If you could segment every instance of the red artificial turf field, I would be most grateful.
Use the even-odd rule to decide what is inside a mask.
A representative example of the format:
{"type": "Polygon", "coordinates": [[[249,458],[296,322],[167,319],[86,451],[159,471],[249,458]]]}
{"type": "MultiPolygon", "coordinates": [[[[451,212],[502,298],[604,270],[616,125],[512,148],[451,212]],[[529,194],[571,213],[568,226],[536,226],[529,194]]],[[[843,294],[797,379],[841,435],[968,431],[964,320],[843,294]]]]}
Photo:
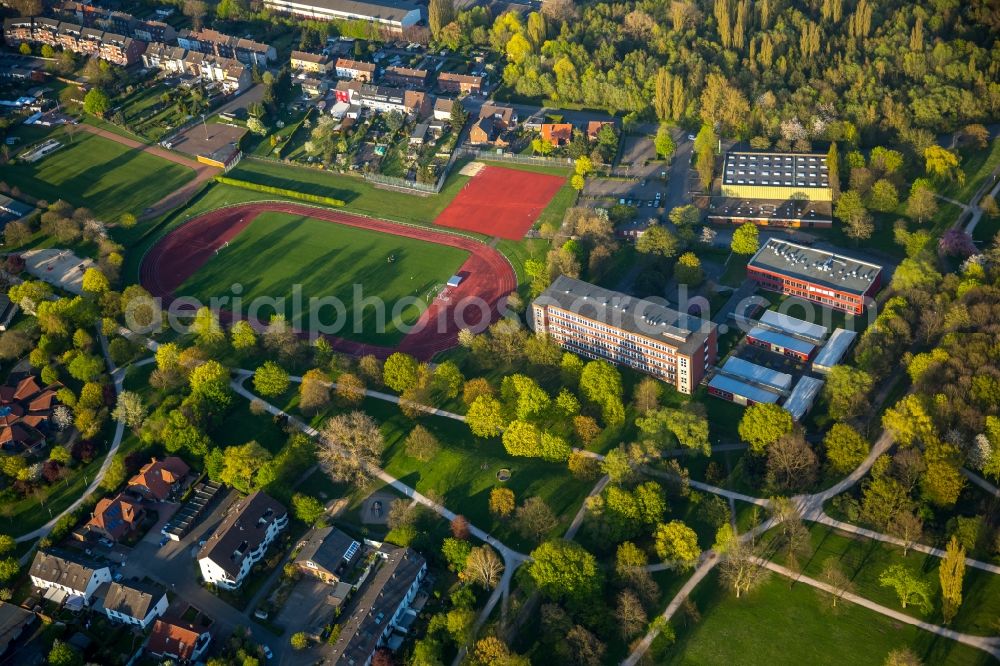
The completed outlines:
{"type": "MultiPolygon", "coordinates": [[[[459,286],[447,288],[447,299],[437,298],[429,305],[412,331],[403,338],[397,347],[384,347],[331,336],[325,336],[336,350],[357,355],[372,354],[385,358],[394,351],[404,351],[422,360],[428,360],[438,353],[457,345],[459,332],[463,327],[479,332],[499,318],[505,297],[517,287],[517,279],[511,264],[500,252],[477,240],[449,232],[354,215],[338,211],[292,203],[274,202],[256,202],[230,206],[205,213],[186,222],[159,240],[144,257],[140,269],[140,282],[154,296],[172,300],[173,292],[210,259],[216,250],[235,237],[261,212],[282,212],[455,247],[468,251],[470,255],[457,273],[466,276],[459,286]]],[[[232,314],[222,311],[219,318],[228,319],[232,314]]],[[[261,322],[250,322],[260,328],[261,322]]]]}
{"type": "Polygon", "coordinates": [[[533,225],[555,194],[566,183],[563,177],[491,166],[486,166],[468,182],[448,206],[435,220],[436,225],[466,230],[513,240],[521,240],[533,225]]]}

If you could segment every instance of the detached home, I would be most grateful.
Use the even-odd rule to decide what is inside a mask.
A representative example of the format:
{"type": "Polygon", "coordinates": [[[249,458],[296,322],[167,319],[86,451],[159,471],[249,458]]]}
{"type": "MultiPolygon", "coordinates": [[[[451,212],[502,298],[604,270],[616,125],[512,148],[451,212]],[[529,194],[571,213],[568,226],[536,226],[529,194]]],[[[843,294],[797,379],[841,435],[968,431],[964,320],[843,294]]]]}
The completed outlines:
{"type": "Polygon", "coordinates": [[[94,594],[101,584],[111,582],[110,568],[79,557],[67,554],[44,551],[38,551],[33,559],[30,571],[30,577],[33,585],[40,589],[53,591],[52,598],[60,602],[67,597],[78,597],[88,606],[94,594]]]}
{"type": "Polygon", "coordinates": [[[121,583],[113,582],[108,589],[104,602],[105,613],[110,619],[124,623],[139,626],[145,629],[158,617],[162,616],[166,612],[168,605],[167,595],[164,590],[154,585],[138,582],[121,583]]]}
{"type": "Polygon", "coordinates": [[[293,564],[303,573],[319,579],[326,583],[331,584],[339,582],[343,574],[354,561],[361,550],[361,544],[343,532],[332,527],[327,527],[313,532],[300,550],[293,564]]]}
{"type": "Polygon", "coordinates": [[[172,620],[156,619],[145,649],[154,656],[164,659],[169,659],[182,663],[191,663],[199,661],[206,651],[211,640],[211,634],[203,628],[196,628],[194,624],[172,620]]]}
{"type": "Polygon", "coordinates": [[[144,465],[136,475],[129,480],[127,490],[148,499],[158,501],[164,501],[179,489],[182,480],[189,472],[191,468],[178,457],[171,456],[160,460],[153,458],[151,462],[144,465]]]}
{"type": "Polygon", "coordinates": [[[198,554],[198,561],[204,581],[228,589],[237,589],[249,573],[254,563],[262,559],[268,547],[288,523],[287,511],[284,506],[263,492],[258,491],[236,503],[214,533],[208,539],[198,554]]]}

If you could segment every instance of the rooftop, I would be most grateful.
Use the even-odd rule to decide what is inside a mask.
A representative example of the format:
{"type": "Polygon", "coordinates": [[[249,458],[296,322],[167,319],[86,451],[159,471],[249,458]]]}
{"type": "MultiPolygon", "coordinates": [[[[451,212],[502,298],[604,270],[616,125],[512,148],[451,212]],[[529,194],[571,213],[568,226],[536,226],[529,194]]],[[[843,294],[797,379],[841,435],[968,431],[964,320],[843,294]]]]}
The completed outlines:
{"type": "Polygon", "coordinates": [[[708,387],[714,389],[743,397],[756,403],[776,403],[780,396],[776,393],[725,375],[717,372],[708,383],[708,387]]]}
{"type": "Polygon", "coordinates": [[[235,576],[239,574],[244,556],[255,550],[264,542],[270,524],[287,515],[285,507],[265,493],[258,491],[235,504],[198,553],[197,560],[210,559],[229,574],[235,576]]]}
{"type": "Polygon", "coordinates": [[[104,600],[104,609],[141,620],[145,618],[166,593],[163,589],[151,584],[135,581],[126,583],[111,582],[104,600]]]}
{"type": "Polygon", "coordinates": [[[821,368],[828,369],[838,364],[844,356],[857,336],[856,332],[841,328],[837,328],[830,337],[826,344],[820,350],[813,361],[813,369],[821,368]]]}
{"type": "Polygon", "coordinates": [[[352,605],[351,614],[342,624],[340,635],[331,647],[332,653],[328,659],[331,663],[358,664],[366,663],[378,646],[378,642],[385,629],[385,623],[389,622],[400,606],[407,593],[425,565],[425,560],[420,554],[410,549],[383,545],[382,549],[385,559],[365,583],[362,592],[352,605]]]}
{"type": "Polygon", "coordinates": [[[756,326],[747,333],[747,337],[802,354],[810,356],[815,349],[815,345],[799,338],[795,337],[767,328],[756,326]]]}
{"type": "Polygon", "coordinates": [[[812,406],[818,394],[824,383],[824,381],[807,376],[803,376],[799,380],[791,394],[783,405],[784,409],[788,411],[796,421],[800,420],[809,410],[812,406]]]}
{"type": "Polygon", "coordinates": [[[611,325],[641,336],[671,345],[683,353],[692,353],[703,345],[714,325],[698,317],[682,313],[663,304],[610,290],[566,276],[560,276],[533,302],[543,306],[551,305],[584,317],[611,325]]]}
{"type": "Polygon", "coordinates": [[[726,156],[723,181],[724,185],[748,185],[811,188],[829,188],[829,181],[825,154],[782,153],[757,152],[729,152],[726,156]]]}
{"type": "Polygon", "coordinates": [[[301,51],[293,51],[291,53],[291,60],[295,60],[320,64],[324,64],[330,61],[330,58],[324,54],[317,54],[301,51]]]}
{"type": "Polygon", "coordinates": [[[302,7],[312,7],[334,12],[364,16],[399,22],[412,12],[419,9],[418,5],[404,0],[295,0],[296,5],[302,7]]]}
{"type": "Polygon", "coordinates": [[[771,238],[761,247],[748,263],[748,269],[753,267],[778,274],[797,278],[839,291],[861,295],[867,292],[882,270],[881,266],[861,260],[777,239],[771,238]]]}
{"type": "Polygon", "coordinates": [[[776,391],[787,392],[791,387],[792,379],[791,375],[783,373],[758,365],[737,357],[730,357],[721,368],[721,372],[736,379],[765,387],[776,391]]]}
{"type": "Polygon", "coordinates": [[[831,201],[776,199],[751,199],[724,197],[713,197],[708,212],[708,218],[727,219],[731,218],[769,222],[787,221],[832,222],[833,217],[831,201]]]}
{"type": "Polygon", "coordinates": [[[29,574],[41,580],[62,585],[74,590],[84,591],[95,572],[107,567],[78,556],[48,551],[38,551],[33,559],[29,574]]]}
{"type": "Polygon", "coordinates": [[[824,326],[796,318],[771,310],[766,310],[759,319],[759,324],[769,328],[807,339],[818,344],[822,343],[829,330],[824,326]]]}
{"type": "Polygon", "coordinates": [[[311,537],[302,548],[296,558],[296,563],[312,562],[318,566],[332,573],[337,573],[342,564],[348,564],[360,550],[360,543],[343,532],[332,527],[328,527],[323,529],[314,531],[311,537]]]}
{"type": "Polygon", "coordinates": [[[190,659],[193,654],[201,632],[195,628],[193,624],[176,621],[169,621],[158,618],[154,624],[146,647],[152,654],[167,655],[175,655],[182,659],[190,659]]]}

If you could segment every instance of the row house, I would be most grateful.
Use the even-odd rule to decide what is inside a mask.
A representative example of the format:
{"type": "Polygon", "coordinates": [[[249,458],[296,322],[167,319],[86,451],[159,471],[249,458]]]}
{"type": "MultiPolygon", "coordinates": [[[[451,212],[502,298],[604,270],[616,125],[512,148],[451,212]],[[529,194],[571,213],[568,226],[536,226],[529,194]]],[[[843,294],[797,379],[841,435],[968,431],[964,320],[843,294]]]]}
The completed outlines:
{"type": "Polygon", "coordinates": [[[338,78],[353,81],[371,82],[374,77],[376,67],[374,63],[358,61],[346,58],[338,58],[335,65],[335,71],[338,78]]]}
{"type": "Polygon", "coordinates": [[[163,44],[152,44],[143,55],[143,62],[146,67],[161,69],[171,73],[193,76],[205,81],[218,83],[226,94],[244,90],[251,85],[251,73],[246,65],[234,59],[226,58],[189,51],[181,47],[174,47],[163,44]]]}
{"type": "Polygon", "coordinates": [[[443,72],[438,77],[438,89],[443,92],[470,93],[474,94],[482,91],[483,77],[474,75],[461,74],[448,72],[443,72]]]}
{"type": "Polygon", "coordinates": [[[208,55],[237,60],[245,65],[265,67],[268,63],[276,60],[277,56],[276,49],[272,46],[247,39],[239,38],[208,29],[196,31],[183,30],[177,37],[178,45],[188,50],[208,55]]]}
{"type": "Polygon", "coordinates": [[[138,61],[145,50],[146,43],[119,33],[104,31],[98,28],[85,27],[80,24],[39,17],[24,19],[9,19],[4,21],[4,34],[6,42],[11,45],[23,42],[29,42],[45,44],[88,56],[99,58],[120,66],[128,66],[138,61]]]}
{"type": "Polygon", "coordinates": [[[253,565],[263,558],[269,546],[288,523],[288,513],[284,506],[263,492],[258,491],[236,503],[213,534],[207,539],[199,552],[197,558],[203,579],[207,583],[231,590],[239,587],[250,572],[253,565]]]}
{"type": "Polygon", "coordinates": [[[406,114],[413,114],[418,118],[422,118],[430,114],[432,110],[430,96],[423,92],[357,82],[358,81],[340,81],[334,90],[337,101],[346,103],[382,112],[389,112],[396,111],[406,114]]]}
{"type": "Polygon", "coordinates": [[[290,58],[290,65],[292,70],[311,73],[315,74],[326,75],[330,74],[333,69],[333,62],[331,58],[324,54],[317,54],[301,51],[296,51],[292,50],[290,58]]]}
{"type": "Polygon", "coordinates": [[[390,66],[385,68],[381,79],[384,84],[397,86],[415,88],[422,88],[426,86],[429,74],[428,70],[420,68],[413,68],[398,66],[390,66]]]}
{"type": "Polygon", "coordinates": [[[66,20],[76,22],[86,27],[95,27],[105,31],[116,33],[149,42],[173,42],[177,36],[176,30],[168,24],[161,21],[140,19],[126,12],[110,10],[82,2],[68,1],[55,6],[53,10],[55,14],[66,20]]]}

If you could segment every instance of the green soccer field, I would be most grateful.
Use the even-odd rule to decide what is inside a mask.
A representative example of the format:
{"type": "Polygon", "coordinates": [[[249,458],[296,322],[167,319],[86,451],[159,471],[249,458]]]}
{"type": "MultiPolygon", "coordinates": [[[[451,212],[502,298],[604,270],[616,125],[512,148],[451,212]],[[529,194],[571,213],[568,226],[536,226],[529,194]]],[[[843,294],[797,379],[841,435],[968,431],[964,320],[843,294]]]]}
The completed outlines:
{"type": "MultiPolygon", "coordinates": [[[[210,298],[234,294],[231,287],[236,283],[242,284],[243,313],[247,314],[251,301],[258,298],[285,298],[283,313],[296,327],[308,330],[312,314],[325,325],[332,325],[339,315],[333,307],[321,305],[310,309],[310,298],[336,297],[344,304],[343,326],[333,334],[349,339],[387,346],[396,345],[405,334],[400,325],[413,323],[436,292],[459,268],[468,256],[467,252],[455,248],[284,213],[262,213],[180,287],[176,295],[194,297],[207,304],[210,298]],[[385,327],[379,326],[377,310],[367,303],[373,296],[384,303],[385,327]],[[302,309],[297,315],[293,302],[293,287],[301,284],[302,309]],[[357,288],[366,306],[359,314],[354,312],[357,288]],[[399,304],[404,297],[415,297],[420,304],[399,304]],[[392,316],[394,308],[400,313],[398,320],[392,316]]],[[[259,318],[267,319],[275,308],[267,307],[260,310],[259,318]]]]}
{"type": "Polygon", "coordinates": [[[125,211],[139,216],[144,209],[193,179],[195,175],[193,170],[149,154],[142,153],[101,137],[78,130],[71,140],[61,132],[49,135],[65,144],[55,152],[33,164],[20,162],[5,167],[2,180],[34,197],[52,202],[62,198],[73,205],[89,207],[100,218],[106,221],[115,221],[125,211]]]}

